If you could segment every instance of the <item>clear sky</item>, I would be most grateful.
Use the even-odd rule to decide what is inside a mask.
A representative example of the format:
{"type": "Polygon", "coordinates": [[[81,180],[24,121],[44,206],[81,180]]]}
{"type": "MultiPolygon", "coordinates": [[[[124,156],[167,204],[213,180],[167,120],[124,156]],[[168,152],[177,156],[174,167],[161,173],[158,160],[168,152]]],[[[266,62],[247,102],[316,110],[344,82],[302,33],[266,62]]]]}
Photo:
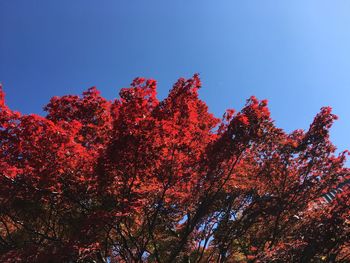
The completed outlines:
{"type": "Polygon", "coordinates": [[[249,96],[254,95],[261,99],[268,99],[272,113],[277,125],[288,131],[299,128],[307,129],[314,116],[322,106],[329,105],[340,118],[332,129],[332,140],[340,150],[350,149],[350,0],[344,0],[215,0],[58,0],[0,0],[0,80],[3,84],[10,107],[22,112],[43,114],[42,108],[53,95],[78,94],[91,86],[96,86],[109,99],[116,97],[120,88],[126,87],[136,75],[158,79],[160,99],[164,97],[178,77],[189,77],[197,71],[201,74],[203,85],[200,97],[207,102],[212,112],[219,116],[228,108],[240,109],[249,96]]]}

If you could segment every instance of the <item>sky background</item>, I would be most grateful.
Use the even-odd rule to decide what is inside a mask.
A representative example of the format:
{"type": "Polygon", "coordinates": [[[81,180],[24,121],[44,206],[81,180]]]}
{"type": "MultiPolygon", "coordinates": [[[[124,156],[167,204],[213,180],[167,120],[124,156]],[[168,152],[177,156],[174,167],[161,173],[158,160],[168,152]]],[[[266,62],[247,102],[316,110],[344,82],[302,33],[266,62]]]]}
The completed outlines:
{"type": "Polygon", "coordinates": [[[7,102],[12,109],[25,113],[44,114],[42,108],[54,95],[80,94],[89,87],[96,86],[107,99],[117,98],[120,88],[128,86],[134,77],[141,76],[157,79],[159,98],[164,98],[178,77],[191,77],[193,73],[200,73],[203,84],[200,95],[215,115],[221,116],[227,108],[241,109],[248,97],[254,95],[261,99],[267,99],[276,125],[288,131],[300,128],[307,129],[321,107],[329,104],[340,118],[332,130],[332,139],[339,150],[350,149],[350,1],[346,0],[273,0],[216,0],[102,0],[0,0],[0,81],[4,86],[7,102]]]}

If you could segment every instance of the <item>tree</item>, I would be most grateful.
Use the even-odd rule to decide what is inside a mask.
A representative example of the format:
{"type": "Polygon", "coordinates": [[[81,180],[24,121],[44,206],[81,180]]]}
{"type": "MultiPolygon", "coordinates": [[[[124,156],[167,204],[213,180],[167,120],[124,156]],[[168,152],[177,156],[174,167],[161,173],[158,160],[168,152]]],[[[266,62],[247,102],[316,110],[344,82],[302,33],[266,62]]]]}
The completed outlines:
{"type": "Polygon", "coordinates": [[[329,107],[322,108],[307,131],[297,130],[289,134],[274,126],[266,101],[251,97],[239,113],[228,109],[221,120],[209,113],[206,104],[197,97],[201,84],[198,74],[189,79],[180,78],[163,101],[156,99],[156,81],[136,78],[129,88],[121,89],[119,99],[107,102],[94,87],[78,96],[53,97],[45,108],[47,116],[25,115],[12,111],[6,106],[2,89],[0,96],[0,262],[350,262],[350,247],[349,188],[343,183],[349,181],[349,169],[345,167],[346,151],[336,155],[334,146],[329,139],[329,129],[336,118],[329,107]],[[341,190],[330,203],[322,202],[324,195],[340,186],[341,190]]]}

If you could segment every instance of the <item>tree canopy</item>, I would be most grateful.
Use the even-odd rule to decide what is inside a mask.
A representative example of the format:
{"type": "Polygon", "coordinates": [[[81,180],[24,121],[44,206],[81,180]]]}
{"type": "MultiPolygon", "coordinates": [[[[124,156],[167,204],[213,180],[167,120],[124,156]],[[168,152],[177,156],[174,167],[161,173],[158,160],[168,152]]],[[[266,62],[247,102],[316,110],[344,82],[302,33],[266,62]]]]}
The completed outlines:
{"type": "Polygon", "coordinates": [[[80,96],[70,95],[52,98],[44,108],[47,114],[44,118],[35,114],[23,115],[6,107],[2,88],[0,95],[0,262],[251,262],[350,262],[350,210],[349,190],[346,184],[350,177],[345,164],[347,152],[335,153],[336,147],[330,142],[329,131],[336,117],[329,107],[322,108],[307,131],[298,130],[288,133],[276,127],[271,117],[266,101],[251,97],[241,111],[227,110],[220,120],[208,112],[208,106],[197,96],[201,84],[198,74],[189,79],[180,78],[163,101],[156,98],[156,80],[136,78],[129,88],[120,89],[120,98],[110,101],[102,97],[96,88],[90,88],[80,96]],[[324,195],[332,191],[334,198],[329,202],[325,202],[324,195]]]}

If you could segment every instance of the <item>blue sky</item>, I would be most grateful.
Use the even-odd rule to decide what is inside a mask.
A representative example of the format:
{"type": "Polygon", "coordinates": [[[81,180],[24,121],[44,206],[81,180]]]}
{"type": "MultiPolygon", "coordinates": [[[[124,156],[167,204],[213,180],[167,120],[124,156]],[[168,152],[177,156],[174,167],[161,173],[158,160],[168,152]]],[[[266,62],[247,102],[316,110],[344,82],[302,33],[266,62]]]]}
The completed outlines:
{"type": "Polygon", "coordinates": [[[240,109],[249,96],[254,95],[261,99],[268,99],[272,115],[277,125],[289,131],[299,128],[307,129],[314,116],[322,106],[329,105],[340,118],[332,129],[332,140],[340,150],[349,149],[350,117],[349,103],[350,93],[350,2],[346,0],[286,0],[282,1],[258,0],[243,1],[229,0],[172,0],[106,0],[102,1],[82,0],[0,0],[0,80],[4,87],[10,107],[21,112],[43,114],[42,108],[53,95],[78,94],[92,86],[97,86],[105,97],[111,99],[117,96],[119,89],[127,86],[136,75],[157,79],[159,86],[159,97],[163,99],[178,77],[189,77],[197,71],[201,74],[203,85],[200,95],[208,104],[211,111],[220,117],[227,107],[240,109]]]}

